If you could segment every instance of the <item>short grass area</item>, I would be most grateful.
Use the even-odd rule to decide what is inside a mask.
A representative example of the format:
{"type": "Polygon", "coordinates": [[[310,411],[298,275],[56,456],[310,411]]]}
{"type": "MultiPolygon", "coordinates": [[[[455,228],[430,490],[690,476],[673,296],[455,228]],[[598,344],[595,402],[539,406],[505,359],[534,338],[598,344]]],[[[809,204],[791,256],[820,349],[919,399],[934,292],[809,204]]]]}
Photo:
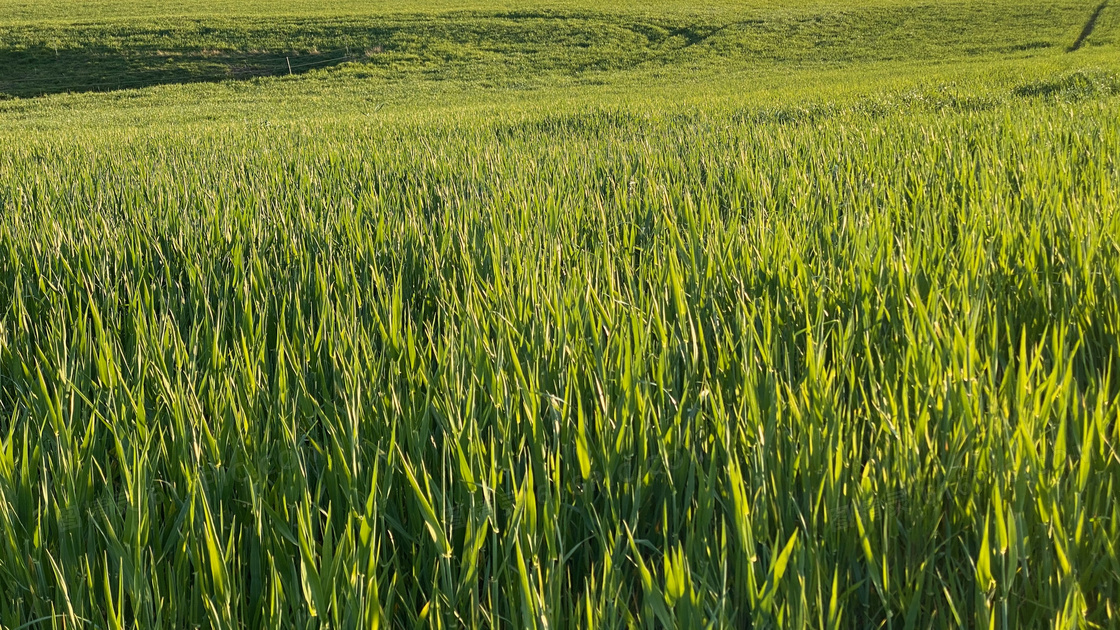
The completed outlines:
{"type": "MultiPolygon", "coordinates": [[[[59,92],[102,91],[162,84],[287,75],[354,63],[387,79],[416,78],[512,84],[525,83],[546,84],[559,77],[596,77],[634,69],[761,69],[796,66],[840,66],[860,62],[918,59],[946,62],[995,55],[1026,59],[1064,50],[1076,42],[1091,11],[1084,0],[1063,0],[1040,7],[1028,2],[925,3],[860,3],[816,5],[747,4],[738,8],[638,10],[624,6],[607,13],[586,6],[450,10],[428,13],[409,11],[370,15],[340,9],[336,15],[312,11],[257,17],[198,14],[72,20],[0,21],[0,94],[25,97],[59,92]]],[[[1086,36],[1089,45],[1109,35],[1086,36]]],[[[1115,25],[1103,25],[1102,32],[1116,31],[1115,25]]]]}
{"type": "Polygon", "coordinates": [[[7,628],[750,627],[814,628],[1113,627],[1120,623],[1120,361],[1120,7],[1092,1],[633,3],[300,3],[277,9],[262,3],[0,2],[0,527],[0,626],[7,628]]]}

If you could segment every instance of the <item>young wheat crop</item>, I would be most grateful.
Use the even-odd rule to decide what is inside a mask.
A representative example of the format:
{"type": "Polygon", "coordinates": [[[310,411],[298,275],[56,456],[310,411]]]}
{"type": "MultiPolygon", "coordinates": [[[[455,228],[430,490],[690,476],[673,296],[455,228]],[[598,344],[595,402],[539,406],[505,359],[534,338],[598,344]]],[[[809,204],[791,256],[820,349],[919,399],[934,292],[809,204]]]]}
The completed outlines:
{"type": "Polygon", "coordinates": [[[0,625],[84,627],[672,626],[923,627],[1117,624],[1119,571],[1117,337],[1120,332],[1120,101],[1108,94],[1068,97],[1068,92],[1006,99],[812,110],[711,107],[652,111],[637,106],[519,111],[439,122],[401,117],[359,126],[333,122],[156,131],[27,134],[0,153],[0,588],[0,625]]]}

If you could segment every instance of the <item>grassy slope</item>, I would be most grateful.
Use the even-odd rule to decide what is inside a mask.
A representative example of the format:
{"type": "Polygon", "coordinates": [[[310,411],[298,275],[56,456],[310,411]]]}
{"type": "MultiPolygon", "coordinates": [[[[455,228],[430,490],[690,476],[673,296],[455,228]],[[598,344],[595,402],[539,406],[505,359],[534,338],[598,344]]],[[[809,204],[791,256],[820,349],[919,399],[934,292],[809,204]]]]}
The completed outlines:
{"type": "MultiPolygon", "coordinates": [[[[405,628],[418,623],[576,626],[637,624],[829,626],[999,624],[1116,623],[1120,406],[1113,373],[1120,319],[1120,143],[1115,12],[1109,7],[1085,49],[1066,54],[1093,3],[936,3],[901,12],[902,3],[717,6],[709,19],[683,6],[561,6],[556,16],[502,15],[499,5],[334,9],[302,4],[260,24],[193,8],[194,23],[167,19],[174,6],[72,5],[60,17],[35,4],[6,4],[5,55],[51,34],[81,51],[127,32],[157,39],[117,41],[113,55],[148,59],[152,48],[184,51],[177,73],[202,49],[289,52],[368,35],[370,23],[397,28],[370,61],[287,77],[0,101],[0,436],[0,615],[8,628],[36,620],[112,627],[115,614],[143,626],[234,625],[365,626],[376,613],[405,628]],[[708,37],[690,45],[681,25],[708,37]]],[[[183,78],[157,71],[154,84],[183,78]]]]}
{"type": "Polygon", "coordinates": [[[368,14],[344,7],[336,14],[316,14],[312,11],[250,18],[207,15],[66,21],[0,21],[0,62],[5,68],[0,93],[25,96],[47,93],[287,74],[289,61],[301,72],[356,59],[383,78],[417,77],[507,83],[547,83],[555,76],[581,76],[641,68],[735,68],[754,69],[795,64],[838,65],[879,60],[936,59],[942,62],[992,55],[1028,58],[1063,50],[1075,40],[1091,9],[1084,0],[1063,0],[1040,7],[1027,2],[893,3],[794,5],[761,4],[687,11],[673,6],[661,11],[622,6],[605,13],[577,5],[512,11],[475,9],[434,13],[398,12],[368,14]]]}

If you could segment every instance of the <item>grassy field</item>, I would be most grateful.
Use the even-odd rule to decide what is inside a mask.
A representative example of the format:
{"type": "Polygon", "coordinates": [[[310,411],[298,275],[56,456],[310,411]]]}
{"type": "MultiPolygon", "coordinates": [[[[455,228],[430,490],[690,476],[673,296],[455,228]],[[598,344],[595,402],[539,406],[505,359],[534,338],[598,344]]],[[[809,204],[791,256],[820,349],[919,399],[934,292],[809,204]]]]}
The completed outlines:
{"type": "MultiPolygon", "coordinates": [[[[749,3],[734,9],[724,6],[687,10],[667,4],[661,11],[622,4],[609,12],[597,11],[589,4],[488,8],[465,3],[436,11],[426,4],[400,6],[394,13],[361,14],[358,4],[326,14],[321,7],[294,7],[290,13],[247,17],[202,3],[185,16],[159,13],[158,4],[142,17],[90,17],[90,12],[116,15],[93,4],[76,4],[85,20],[28,20],[32,15],[57,15],[39,4],[39,14],[19,4],[6,11],[21,19],[0,20],[0,94],[23,97],[70,91],[109,90],[194,81],[212,81],[293,74],[344,65],[357,74],[392,81],[412,78],[461,81],[502,86],[549,86],[561,77],[603,82],[621,71],[664,69],[671,78],[683,70],[721,73],[804,66],[846,67],[857,62],[936,59],[942,63],[992,55],[1028,59],[1070,48],[1093,11],[1085,0],[1061,0],[1038,7],[1035,3],[1002,1],[917,3],[894,1],[818,4],[749,3]]],[[[1120,26],[1111,10],[1102,14],[1086,44],[1104,45],[1120,26]]],[[[130,6],[117,0],[108,4],[123,12],[130,6]]]]}
{"type": "Polygon", "coordinates": [[[720,4],[547,2],[271,3],[0,2],[0,364],[0,628],[369,627],[1112,628],[1120,621],[1120,4],[1075,0],[753,2],[720,4]]]}

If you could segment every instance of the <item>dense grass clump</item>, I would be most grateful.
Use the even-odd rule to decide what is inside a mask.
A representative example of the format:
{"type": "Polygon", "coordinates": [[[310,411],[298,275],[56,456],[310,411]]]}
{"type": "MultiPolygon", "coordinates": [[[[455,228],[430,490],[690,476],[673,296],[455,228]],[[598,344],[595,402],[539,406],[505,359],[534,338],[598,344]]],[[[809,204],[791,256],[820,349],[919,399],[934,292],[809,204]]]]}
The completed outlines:
{"type": "Polygon", "coordinates": [[[0,428],[0,589],[0,623],[106,627],[447,625],[585,627],[593,625],[821,627],[1116,624],[1119,601],[1117,335],[1120,330],[1120,100],[1096,92],[1084,98],[1003,99],[983,108],[853,106],[803,118],[716,107],[659,111],[623,106],[349,124],[309,122],[130,134],[92,130],[65,144],[49,133],[30,134],[0,155],[0,428]]]}

